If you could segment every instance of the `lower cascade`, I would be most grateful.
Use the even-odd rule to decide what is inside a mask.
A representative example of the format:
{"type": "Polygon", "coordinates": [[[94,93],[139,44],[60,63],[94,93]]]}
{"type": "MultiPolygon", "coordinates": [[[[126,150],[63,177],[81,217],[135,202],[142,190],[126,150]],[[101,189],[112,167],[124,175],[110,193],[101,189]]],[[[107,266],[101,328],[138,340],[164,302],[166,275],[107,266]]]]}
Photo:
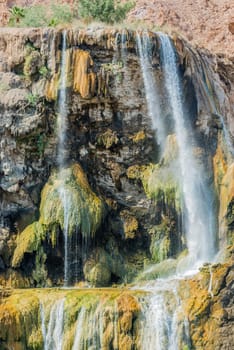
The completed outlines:
{"type": "Polygon", "coordinates": [[[185,40],[176,35],[172,37],[160,32],[124,30],[106,28],[90,29],[22,29],[16,40],[13,29],[0,30],[0,55],[4,41],[4,53],[0,66],[1,153],[0,164],[1,181],[0,248],[0,350],[191,350],[195,349],[220,350],[231,349],[234,342],[231,330],[233,326],[233,264],[234,194],[233,131],[230,121],[233,116],[231,105],[231,80],[227,82],[230,66],[212,57],[202,50],[192,48],[185,40]],[[11,50],[13,41],[17,46],[18,58],[11,50]]]}

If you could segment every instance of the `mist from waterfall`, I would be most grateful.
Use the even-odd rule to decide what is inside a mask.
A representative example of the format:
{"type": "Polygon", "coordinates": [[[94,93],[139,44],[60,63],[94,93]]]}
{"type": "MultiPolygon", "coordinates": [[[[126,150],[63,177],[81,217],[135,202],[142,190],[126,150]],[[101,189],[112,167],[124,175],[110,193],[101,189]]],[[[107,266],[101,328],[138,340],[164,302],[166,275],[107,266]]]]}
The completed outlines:
{"type": "Polygon", "coordinates": [[[144,84],[145,91],[145,95],[147,103],[148,112],[151,119],[153,128],[156,132],[156,139],[160,147],[161,152],[164,148],[166,135],[165,134],[165,127],[163,123],[161,110],[160,103],[160,99],[158,90],[154,75],[151,60],[152,62],[152,52],[151,41],[148,32],[144,32],[142,37],[137,31],[136,33],[137,47],[139,54],[140,60],[140,64],[142,72],[144,84]]]}
{"type": "Polygon", "coordinates": [[[173,46],[168,36],[160,33],[162,65],[164,74],[166,91],[167,91],[173,119],[175,123],[175,130],[179,151],[179,160],[181,171],[181,183],[183,194],[183,198],[185,214],[185,228],[188,250],[188,255],[185,269],[191,269],[196,268],[205,262],[213,261],[215,253],[215,229],[213,207],[213,199],[207,183],[201,166],[194,156],[193,151],[194,141],[192,133],[189,126],[189,116],[184,114],[182,88],[177,68],[176,55],[173,46]]]}

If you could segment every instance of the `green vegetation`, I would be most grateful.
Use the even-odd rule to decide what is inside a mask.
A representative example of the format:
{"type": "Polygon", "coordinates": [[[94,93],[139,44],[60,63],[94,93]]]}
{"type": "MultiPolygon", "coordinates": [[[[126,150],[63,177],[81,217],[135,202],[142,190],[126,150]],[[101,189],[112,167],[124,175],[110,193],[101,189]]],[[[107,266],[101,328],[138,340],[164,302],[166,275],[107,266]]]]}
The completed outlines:
{"type": "Polygon", "coordinates": [[[73,10],[69,4],[51,2],[51,4],[47,6],[43,5],[34,5],[26,7],[20,7],[16,6],[12,7],[9,22],[9,26],[20,27],[47,27],[45,26],[53,27],[58,25],[72,22],[74,18],[80,17],[86,21],[100,21],[108,24],[112,24],[122,22],[126,17],[128,12],[135,6],[135,2],[128,1],[121,5],[119,0],[78,0],[73,10]]]}
{"type": "Polygon", "coordinates": [[[25,16],[25,12],[23,8],[17,6],[13,6],[10,10],[10,14],[9,23],[11,26],[17,26],[20,22],[25,16]]]}
{"type": "Polygon", "coordinates": [[[40,67],[39,72],[42,77],[47,78],[49,73],[49,72],[48,68],[44,65],[40,67]]]}
{"type": "Polygon", "coordinates": [[[37,140],[37,145],[39,156],[41,157],[43,156],[46,144],[46,138],[44,134],[39,134],[37,140]]]}
{"type": "Polygon", "coordinates": [[[27,100],[29,105],[33,107],[35,107],[38,102],[39,98],[40,97],[36,94],[30,93],[27,95],[27,100]]]}
{"type": "Polygon", "coordinates": [[[120,6],[119,1],[111,0],[92,0],[94,1],[86,0],[79,0],[78,8],[78,12],[81,17],[87,19],[95,20],[111,24],[123,21],[126,17],[127,13],[136,5],[132,2],[127,2],[121,5],[120,6]]]}
{"type": "Polygon", "coordinates": [[[23,8],[18,7],[14,6],[11,10],[11,14],[9,22],[9,26],[24,27],[38,27],[55,26],[60,24],[69,23],[71,22],[73,17],[71,9],[68,4],[61,4],[63,3],[57,4],[53,3],[49,6],[41,5],[36,5],[23,8]]]}

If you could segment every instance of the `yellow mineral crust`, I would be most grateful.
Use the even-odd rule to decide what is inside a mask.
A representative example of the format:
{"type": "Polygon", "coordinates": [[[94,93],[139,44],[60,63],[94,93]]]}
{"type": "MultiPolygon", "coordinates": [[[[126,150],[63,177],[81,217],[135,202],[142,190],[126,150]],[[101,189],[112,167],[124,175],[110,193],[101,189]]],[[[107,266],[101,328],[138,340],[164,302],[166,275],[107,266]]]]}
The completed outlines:
{"type": "Polygon", "coordinates": [[[86,98],[92,97],[95,91],[96,83],[96,76],[94,72],[92,70],[93,64],[94,64],[89,52],[82,50],[79,49],[74,51],[73,56],[73,65],[74,69],[73,82],[73,90],[80,93],[81,97],[86,98]]]}

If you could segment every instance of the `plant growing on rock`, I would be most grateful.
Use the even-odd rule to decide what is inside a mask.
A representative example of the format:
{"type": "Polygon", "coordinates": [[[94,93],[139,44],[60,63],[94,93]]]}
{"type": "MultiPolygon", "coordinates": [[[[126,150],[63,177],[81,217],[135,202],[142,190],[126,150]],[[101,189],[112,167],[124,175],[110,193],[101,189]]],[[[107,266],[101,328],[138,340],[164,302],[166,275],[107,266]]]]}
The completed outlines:
{"type": "Polygon", "coordinates": [[[34,107],[35,107],[39,99],[39,96],[37,94],[29,93],[27,96],[27,98],[28,104],[34,107]]]}
{"type": "Polygon", "coordinates": [[[19,7],[17,6],[13,6],[10,10],[10,14],[9,23],[13,26],[17,25],[25,16],[25,12],[24,8],[19,7]]]}
{"type": "Polygon", "coordinates": [[[47,78],[49,74],[49,72],[48,68],[44,65],[39,68],[39,73],[43,78],[47,78]]]}
{"type": "Polygon", "coordinates": [[[111,24],[123,21],[126,17],[127,13],[136,5],[132,2],[127,2],[120,6],[119,1],[111,0],[95,0],[91,2],[88,0],[80,0],[78,6],[78,12],[81,17],[85,19],[90,18],[99,21],[111,24]]]}

